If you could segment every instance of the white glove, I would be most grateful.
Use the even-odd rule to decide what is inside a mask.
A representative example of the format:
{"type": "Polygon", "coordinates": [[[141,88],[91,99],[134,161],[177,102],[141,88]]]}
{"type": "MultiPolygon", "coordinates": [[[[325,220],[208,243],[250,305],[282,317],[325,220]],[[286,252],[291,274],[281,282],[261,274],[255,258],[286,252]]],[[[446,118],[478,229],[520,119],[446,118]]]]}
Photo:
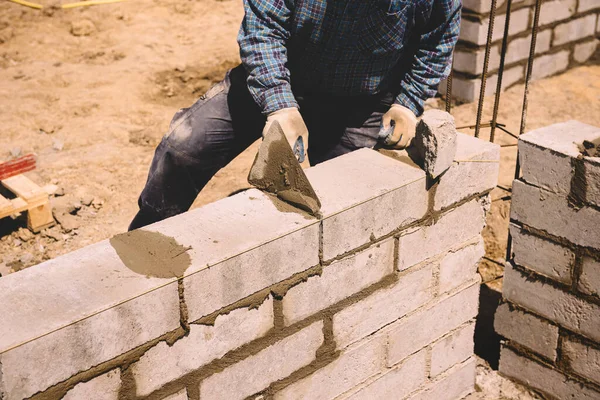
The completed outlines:
{"type": "Polygon", "coordinates": [[[289,144],[301,165],[305,168],[309,166],[307,154],[306,152],[308,148],[308,130],[298,109],[294,107],[277,110],[279,111],[268,114],[265,126],[263,130],[263,136],[265,135],[273,122],[274,121],[278,121],[289,144]]]}
{"type": "Polygon", "coordinates": [[[398,104],[393,104],[388,111],[383,115],[379,135],[379,139],[385,146],[396,149],[402,149],[409,147],[415,135],[416,127],[418,121],[414,113],[409,109],[398,104]]]}

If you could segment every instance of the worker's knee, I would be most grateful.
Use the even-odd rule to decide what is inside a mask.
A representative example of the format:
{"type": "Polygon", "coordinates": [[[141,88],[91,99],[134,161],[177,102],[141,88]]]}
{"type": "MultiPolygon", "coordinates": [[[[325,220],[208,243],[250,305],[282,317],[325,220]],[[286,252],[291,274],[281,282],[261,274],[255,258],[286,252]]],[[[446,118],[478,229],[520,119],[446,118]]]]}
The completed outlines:
{"type": "Polygon", "coordinates": [[[214,86],[193,105],[189,108],[181,109],[175,114],[170,124],[169,131],[163,139],[166,145],[179,154],[194,158],[204,158],[205,152],[209,150],[212,142],[211,137],[226,133],[232,130],[232,125],[227,102],[227,83],[223,81],[214,86]]]}

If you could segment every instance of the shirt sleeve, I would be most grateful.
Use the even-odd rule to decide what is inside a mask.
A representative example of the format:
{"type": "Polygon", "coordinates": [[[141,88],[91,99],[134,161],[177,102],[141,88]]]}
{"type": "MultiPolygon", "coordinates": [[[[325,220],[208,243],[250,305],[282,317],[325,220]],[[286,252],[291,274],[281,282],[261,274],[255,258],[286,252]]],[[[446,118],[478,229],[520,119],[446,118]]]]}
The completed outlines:
{"type": "Polygon", "coordinates": [[[405,75],[401,83],[400,92],[396,98],[395,103],[402,105],[410,109],[418,116],[422,114],[424,102],[436,94],[439,83],[450,74],[452,53],[458,38],[460,27],[460,20],[461,0],[435,0],[433,4],[430,16],[427,23],[427,27],[417,40],[419,41],[412,66],[405,75]]]}
{"type": "Polygon", "coordinates": [[[289,21],[294,0],[243,0],[245,15],[238,36],[241,60],[248,74],[247,85],[252,96],[265,115],[283,108],[298,107],[290,86],[290,72],[286,66],[287,60],[287,51],[285,45],[290,36],[289,21]]]}

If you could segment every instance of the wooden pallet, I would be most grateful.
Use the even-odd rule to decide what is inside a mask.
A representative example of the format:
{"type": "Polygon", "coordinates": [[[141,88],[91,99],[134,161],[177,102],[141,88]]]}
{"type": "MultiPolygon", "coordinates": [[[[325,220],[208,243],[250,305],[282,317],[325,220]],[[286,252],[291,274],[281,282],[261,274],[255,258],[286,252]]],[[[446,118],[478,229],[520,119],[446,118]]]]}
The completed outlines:
{"type": "Polygon", "coordinates": [[[0,219],[13,215],[17,215],[22,212],[27,211],[27,227],[36,233],[47,227],[54,225],[55,221],[52,215],[52,210],[47,191],[36,184],[24,175],[20,174],[0,180],[0,183],[18,197],[12,199],[8,199],[0,195],[0,219]]]}

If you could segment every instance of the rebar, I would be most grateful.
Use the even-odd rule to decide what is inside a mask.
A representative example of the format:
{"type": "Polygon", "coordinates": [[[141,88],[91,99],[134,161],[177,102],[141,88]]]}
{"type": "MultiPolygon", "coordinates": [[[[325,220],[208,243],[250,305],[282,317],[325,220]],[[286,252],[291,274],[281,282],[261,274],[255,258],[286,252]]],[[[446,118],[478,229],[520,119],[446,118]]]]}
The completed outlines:
{"type": "Polygon", "coordinates": [[[454,53],[452,53],[451,58],[451,68],[450,73],[447,79],[446,95],[445,104],[445,108],[447,113],[451,113],[451,106],[452,90],[453,68],[454,57],[454,53]]]}
{"type": "Polygon", "coordinates": [[[475,137],[479,137],[481,117],[482,117],[485,90],[486,88],[487,74],[489,62],[489,58],[491,50],[491,44],[493,35],[493,31],[496,9],[496,4],[497,0],[492,0],[491,5],[491,10],[489,19],[489,23],[484,60],[479,99],[476,124],[475,131],[475,137]]]}
{"type": "Polygon", "coordinates": [[[500,62],[498,71],[495,97],[493,109],[493,113],[491,127],[489,142],[494,142],[496,125],[497,118],[500,100],[500,94],[502,87],[502,82],[504,70],[508,39],[509,33],[511,10],[512,0],[508,0],[507,3],[504,31],[502,42],[500,58],[500,62]]]}

